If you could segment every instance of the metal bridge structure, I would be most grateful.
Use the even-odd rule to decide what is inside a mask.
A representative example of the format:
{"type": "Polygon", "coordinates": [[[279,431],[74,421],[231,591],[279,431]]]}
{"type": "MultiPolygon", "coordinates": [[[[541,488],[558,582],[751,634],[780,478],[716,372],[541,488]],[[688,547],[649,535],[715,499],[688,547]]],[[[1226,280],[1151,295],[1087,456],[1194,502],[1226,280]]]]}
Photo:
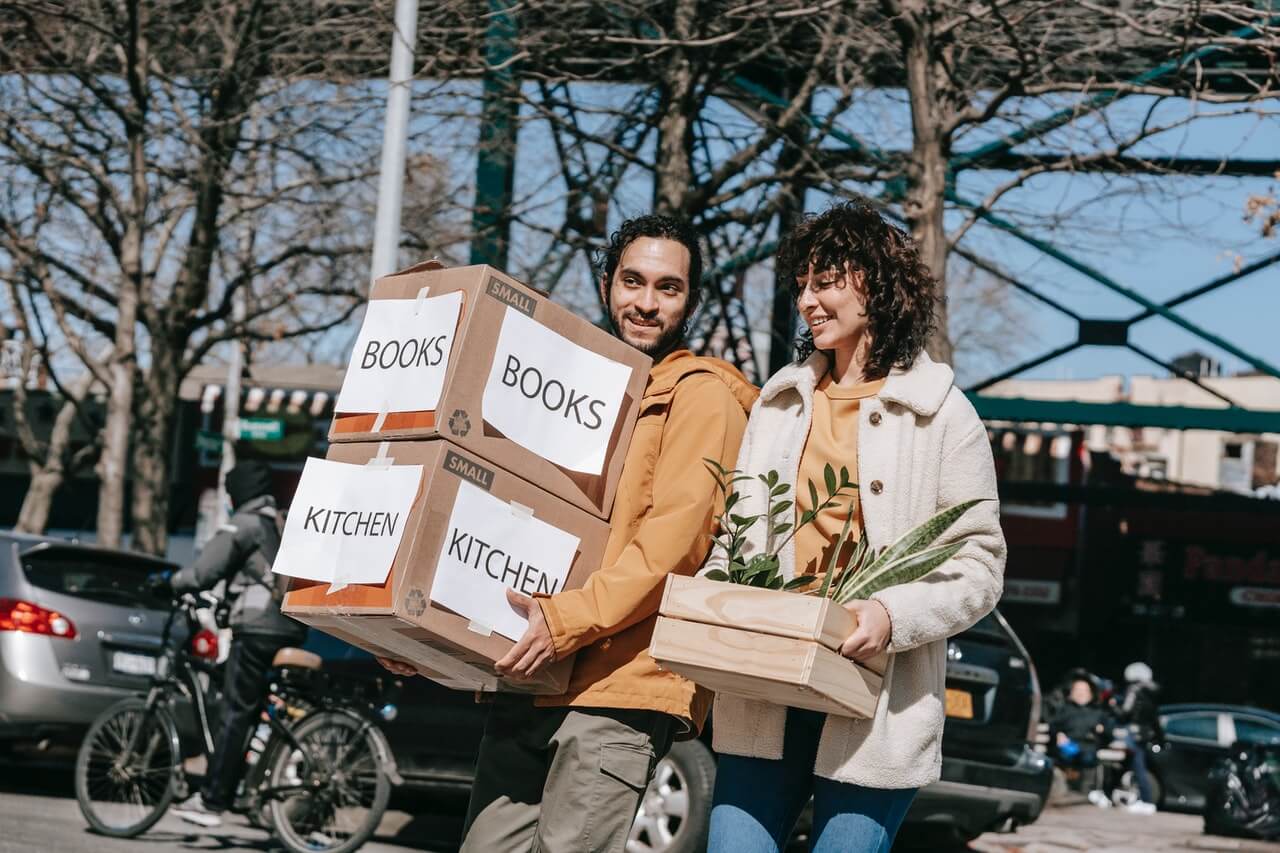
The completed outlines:
{"type": "MultiPolygon", "coordinates": [[[[1133,304],[1133,313],[1122,317],[1092,317],[1084,314],[962,246],[954,250],[970,264],[1076,323],[1076,339],[973,384],[967,391],[983,419],[1139,427],[1144,426],[1250,433],[1280,433],[1280,411],[1249,410],[1191,373],[1137,344],[1130,335],[1135,324],[1157,316],[1265,375],[1280,379],[1280,368],[1193,321],[1181,308],[1191,302],[1280,263],[1280,251],[1273,252],[1228,274],[1189,286],[1177,296],[1159,302],[965,197],[956,188],[955,176],[966,170],[1022,168],[1052,155],[1023,153],[1014,149],[1092,114],[1108,109],[1126,96],[1127,87],[1099,90],[1083,102],[1050,114],[1000,138],[950,157],[948,204],[975,214],[981,221],[1133,304]],[[1220,408],[1047,401],[991,396],[982,391],[1084,346],[1104,346],[1126,350],[1199,387],[1223,404],[1220,408]]],[[[474,232],[485,236],[472,243],[471,262],[505,263],[507,238],[501,231],[504,210],[513,201],[515,116],[500,94],[517,84],[518,65],[515,61],[516,17],[512,0],[488,0],[487,26],[484,33],[483,138],[477,166],[474,232]],[[492,144],[505,137],[510,145],[492,144]]],[[[403,135],[414,44],[401,34],[416,32],[417,0],[398,0],[387,127],[388,153],[383,162],[383,189],[389,206],[398,206],[393,178],[403,172],[403,135]]],[[[751,360],[749,336],[745,334],[740,272],[775,253],[776,243],[766,241],[705,273],[706,283],[720,295],[721,315],[710,324],[727,326],[731,346],[722,355],[736,361],[751,360]]],[[[1206,71],[1214,85],[1228,89],[1239,82],[1240,54],[1210,45],[1144,68],[1140,53],[1127,57],[1130,84],[1151,85],[1171,80],[1194,64],[1206,71]],[[1214,80],[1215,63],[1221,63],[1223,74],[1214,80]]],[[[1256,176],[1280,175],[1280,159],[1164,157],[1153,162],[1162,174],[1256,176]]],[[[836,162],[885,166],[901,162],[910,152],[885,150],[840,128],[827,128],[823,155],[836,162]]],[[[729,102],[787,106],[774,73],[736,76],[722,96],[729,102]]],[[[388,273],[398,227],[385,228],[380,208],[379,233],[381,252],[375,249],[374,274],[388,273]]],[[[1085,167],[1102,171],[1150,167],[1153,161],[1121,156],[1085,167]]],[[[890,213],[903,199],[903,186],[890,181],[878,198],[890,213]]],[[[1233,39],[1247,42],[1259,32],[1248,27],[1229,33],[1233,39]]],[[[820,120],[809,116],[809,124],[817,129],[820,120]]],[[[784,332],[795,319],[788,316],[783,324],[784,332]]],[[[772,367],[785,362],[774,354],[772,367]]],[[[1270,24],[1280,24],[1280,9],[1270,24]]]]}

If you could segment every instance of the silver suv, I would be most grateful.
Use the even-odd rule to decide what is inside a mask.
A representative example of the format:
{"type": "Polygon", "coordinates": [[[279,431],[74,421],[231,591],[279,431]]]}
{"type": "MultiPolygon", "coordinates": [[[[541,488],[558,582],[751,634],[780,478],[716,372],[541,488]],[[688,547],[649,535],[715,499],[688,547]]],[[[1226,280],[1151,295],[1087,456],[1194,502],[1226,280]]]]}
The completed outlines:
{"type": "Polygon", "coordinates": [[[146,689],[155,667],[166,610],[146,592],[147,574],[176,568],[168,562],[143,555],[76,544],[46,537],[0,532],[0,745],[76,738],[103,709],[123,697],[146,689]]]}

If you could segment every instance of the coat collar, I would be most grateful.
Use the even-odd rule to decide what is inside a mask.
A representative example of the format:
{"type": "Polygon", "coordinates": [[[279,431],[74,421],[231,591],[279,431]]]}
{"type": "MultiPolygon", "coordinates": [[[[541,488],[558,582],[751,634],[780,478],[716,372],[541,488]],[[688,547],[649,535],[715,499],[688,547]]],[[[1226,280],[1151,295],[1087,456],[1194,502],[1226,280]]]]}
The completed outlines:
{"type": "MultiPolygon", "coordinates": [[[[937,414],[953,384],[954,376],[952,369],[946,364],[935,362],[922,350],[910,368],[905,369],[897,368],[892,369],[883,388],[878,395],[881,400],[904,406],[919,416],[928,417],[937,414]]],[[[767,382],[761,391],[761,401],[767,404],[784,390],[796,390],[806,402],[812,399],[814,389],[829,369],[828,357],[821,351],[816,351],[802,362],[794,362],[784,367],[767,382]]]]}

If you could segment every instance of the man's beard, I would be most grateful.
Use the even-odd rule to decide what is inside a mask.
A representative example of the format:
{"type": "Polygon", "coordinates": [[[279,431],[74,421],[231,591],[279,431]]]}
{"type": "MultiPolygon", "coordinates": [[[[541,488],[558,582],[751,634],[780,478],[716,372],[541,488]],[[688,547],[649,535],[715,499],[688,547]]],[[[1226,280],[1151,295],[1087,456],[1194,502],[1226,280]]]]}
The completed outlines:
{"type": "Polygon", "coordinates": [[[625,342],[656,361],[675,349],[683,342],[684,336],[683,324],[677,325],[667,329],[656,339],[650,343],[638,343],[628,339],[623,332],[623,322],[626,314],[620,314],[610,317],[616,335],[625,342]]]}

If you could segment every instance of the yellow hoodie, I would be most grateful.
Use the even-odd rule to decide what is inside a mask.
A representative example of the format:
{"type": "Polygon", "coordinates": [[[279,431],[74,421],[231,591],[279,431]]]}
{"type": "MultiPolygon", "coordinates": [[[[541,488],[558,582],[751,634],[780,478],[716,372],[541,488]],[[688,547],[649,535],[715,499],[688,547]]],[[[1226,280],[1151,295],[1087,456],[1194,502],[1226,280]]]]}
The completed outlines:
{"type": "Polygon", "coordinates": [[[674,673],[660,670],[647,652],[667,574],[693,575],[703,563],[709,550],[720,496],[703,460],[711,457],[728,469],[735,465],[748,414],[759,392],[737,369],[723,361],[678,350],[653,367],[642,400],[640,416],[627,453],[611,518],[611,531],[602,566],[581,588],[539,599],[559,658],[578,653],[568,689],[563,695],[536,697],[537,705],[641,709],[670,713],[700,730],[710,706],[711,693],[674,673]]]}

